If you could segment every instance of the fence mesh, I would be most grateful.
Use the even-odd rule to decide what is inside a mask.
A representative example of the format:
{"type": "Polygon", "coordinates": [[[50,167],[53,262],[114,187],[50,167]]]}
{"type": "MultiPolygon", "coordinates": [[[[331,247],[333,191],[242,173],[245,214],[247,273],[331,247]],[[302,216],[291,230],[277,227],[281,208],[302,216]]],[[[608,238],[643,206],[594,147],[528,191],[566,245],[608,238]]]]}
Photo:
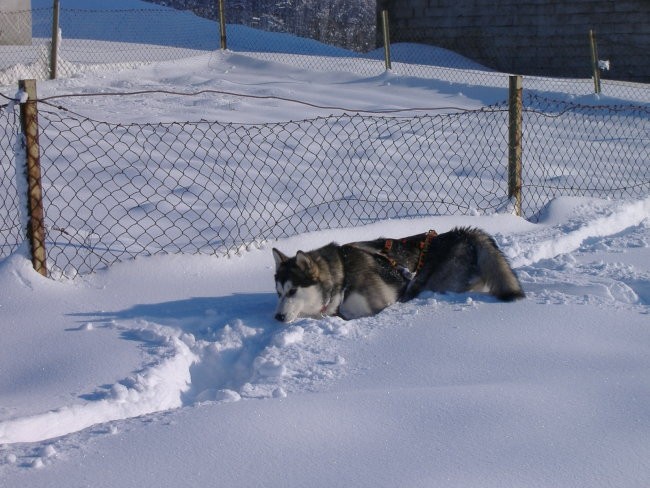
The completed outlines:
{"type": "MultiPolygon", "coordinates": [[[[57,68],[57,77],[66,77],[88,71],[124,69],[152,62],[180,59],[220,49],[220,24],[200,18],[189,12],[164,9],[86,10],[60,8],[60,38],[57,68]],[[149,25],[143,29],[143,22],[149,25]]],[[[10,25],[27,24],[31,19],[30,40],[29,45],[0,45],[0,85],[12,83],[21,78],[49,79],[50,71],[53,8],[14,12],[0,12],[0,25],[10,25]]]]}
{"type": "Polygon", "coordinates": [[[494,210],[508,203],[500,183],[505,177],[504,154],[507,110],[497,107],[479,111],[405,119],[348,115],[260,125],[223,124],[216,122],[114,125],[75,117],[65,113],[40,110],[41,144],[46,146],[42,158],[50,267],[68,274],[83,273],[136,255],[168,252],[225,254],[251,243],[326,228],[353,226],[381,219],[445,213],[465,213],[471,209],[494,210]],[[496,139],[504,143],[487,144],[496,139]]]}
{"type": "Polygon", "coordinates": [[[9,30],[9,37],[23,37],[23,32],[28,32],[28,40],[21,38],[19,43],[5,42],[0,43],[0,84],[16,83],[25,72],[33,74],[32,78],[47,79],[49,75],[51,30],[52,26],[52,9],[36,9],[31,11],[22,11],[14,12],[0,11],[0,25],[9,30]]]}
{"type": "Polygon", "coordinates": [[[557,196],[588,196],[614,198],[626,198],[650,194],[650,107],[621,105],[615,106],[589,106],[551,100],[529,93],[525,98],[523,142],[522,181],[523,211],[527,218],[535,220],[540,209],[551,199],[557,196]]]}
{"type": "MultiPolygon", "coordinates": [[[[179,59],[220,49],[220,28],[217,20],[217,1],[204,6],[188,5],[213,20],[203,18],[189,12],[155,7],[145,9],[111,10],[60,9],[61,38],[56,76],[64,77],[89,71],[124,69],[150,62],[179,59]],[[143,19],[148,27],[143,30],[143,19]]],[[[349,18],[334,8],[321,6],[316,17],[301,16],[289,11],[282,1],[273,6],[274,12],[243,10],[237,2],[226,2],[227,49],[257,58],[317,71],[354,73],[364,76],[377,76],[385,71],[383,41],[378,35],[374,9],[362,8],[349,18]]],[[[390,33],[391,68],[395,74],[441,80],[446,82],[502,88],[507,88],[508,75],[459,56],[456,52],[480,54],[488,66],[498,57],[494,49],[490,52],[481,36],[459,38],[447,48],[424,45],[430,40],[431,28],[422,29],[393,27],[390,33]],[[409,42],[396,42],[399,38],[409,42]]],[[[29,45],[0,45],[0,85],[11,85],[21,78],[48,79],[50,74],[50,44],[52,37],[52,8],[21,12],[0,12],[0,25],[29,27],[30,18],[33,37],[29,45]]],[[[566,40],[568,44],[585,43],[585,66],[571,78],[550,78],[541,76],[547,71],[543,58],[521,50],[528,59],[539,59],[539,67],[526,78],[527,90],[582,96],[593,93],[587,36],[586,31],[566,40]]],[[[606,79],[609,74],[603,70],[601,87],[604,95],[645,103],[650,102],[650,85],[606,79]]],[[[599,37],[604,60],[615,41],[604,34],[599,37]]],[[[631,35],[629,47],[638,48],[631,35]]],[[[557,54],[558,58],[569,56],[569,51],[557,54]]]]}
{"type": "MultiPolygon", "coordinates": [[[[16,158],[15,153],[20,132],[20,126],[17,108],[0,106],[0,259],[7,256],[16,251],[24,239],[24,231],[21,224],[19,191],[17,186],[21,180],[16,174],[16,158]]],[[[20,188],[26,188],[26,181],[23,176],[24,185],[20,188]]]]}
{"type": "MultiPolygon", "coordinates": [[[[563,53],[561,49],[553,51],[553,56],[560,60],[572,58],[575,52],[568,47],[585,45],[580,70],[572,73],[568,71],[564,77],[549,77],[544,75],[549,72],[549,61],[529,48],[513,51],[512,65],[506,66],[499,61],[502,49],[488,46],[481,35],[457,37],[447,45],[441,44],[437,46],[426,45],[431,39],[432,28],[415,28],[393,27],[391,31],[391,39],[408,39],[408,42],[392,42],[390,47],[393,71],[403,75],[443,80],[448,82],[491,87],[504,88],[508,86],[508,73],[517,73],[525,76],[527,90],[549,93],[582,96],[594,93],[587,32],[580,33],[566,40],[567,48],[563,53]],[[527,70],[516,69],[517,59],[523,52],[533,65],[527,70]],[[474,59],[481,59],[483,64],[472,59],[472,54],[474,59]],[[492,69],[499,66],[502,70],[492,69]]],[[[601,93],[607,96],[631,101],[650,102],[650,85],[647,84],[608,79],[609,72],[601,69],[601,93]]],[[[603,54],[609,52],[606,48],[614,42],[607,36],[599,36],[598,40],[603,54]]],[[[630,49],[639,47],[631,44],[630,49]]],[[[544,56],[550,56],[547,49],[544,56]]]]}
{"type": "MultiPolygon", "coordinates": [[[[319,229],[355,226],[383,219],[445,214],[487,213],[510,210],[507,194],[508,108],[502,104],[478,110],[416,117],[389,117],[352,114],[289,122],[250,125],[214,122],[135,124],[121,125],[92,120],[42,103],[39,115],[42,172],[47,239],[48,266],[53,276],[82,274],[135,256],[162,253],[206,253],[222,255],[238,251],[243,246],[319,229]]],[[[523,116],[523,214],[534,221],[551,198],[562,195],[586,195],[602,197],[630,197],[650,194],[650,108],[626,106],[584,106],[528,95],[523,116]]],[[[22,240],[13,149],[17,130],[14,112],[3,109],[0,187],[3,191],[1,258],[12,252],[22,240]]]]}

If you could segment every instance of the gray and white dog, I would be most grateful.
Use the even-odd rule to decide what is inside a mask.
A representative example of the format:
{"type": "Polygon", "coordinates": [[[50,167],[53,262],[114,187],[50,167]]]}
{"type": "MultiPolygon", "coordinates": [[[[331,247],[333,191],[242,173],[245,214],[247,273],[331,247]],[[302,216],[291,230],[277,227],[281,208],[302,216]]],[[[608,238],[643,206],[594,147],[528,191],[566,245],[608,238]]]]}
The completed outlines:
{"type": "Polygon", "coordinates": [[[300,317],[314,317],[337,315],[345,319],[374,315],[395,302],[411,300],[424,290],[461,293],[471,291],[486,292],[504,301],[512,301],[525,296],[518,279],[492,237],[479,228],[457,228],[439,235],[432,231],[403,238],[355,242],[343,245],[332,243],[318,249],[306,252],[298,251],[295,256],[289,257],[274,248],[273,253],[276,265],[275,282],[279,298],[275,318],[283,322],[290,322],[300,317]]]}

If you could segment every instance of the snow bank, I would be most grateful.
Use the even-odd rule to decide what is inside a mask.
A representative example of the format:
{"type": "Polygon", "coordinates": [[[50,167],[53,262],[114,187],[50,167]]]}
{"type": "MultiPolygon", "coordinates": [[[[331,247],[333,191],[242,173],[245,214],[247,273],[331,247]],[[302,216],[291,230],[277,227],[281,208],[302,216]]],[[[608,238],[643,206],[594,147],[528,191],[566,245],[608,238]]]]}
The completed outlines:
{"type": "Polygon", "coordinates": [[[520,267],[577,250],[587,239],[615,234],[645,221],[650,217],[650,197],[638,201],[628,202],[606,202],[581,198],[566,197],[554,200],[548,207],[546,218],[541,221],[549,226],[541,232],[539,230],[532,232],[529,236],[523,235],[511,239],[507,238],[503,241],[506,246],[506,253],[514,267],[520,267]],[[567,213],[573,213],[571,219],[565,220],[567,213]]]}

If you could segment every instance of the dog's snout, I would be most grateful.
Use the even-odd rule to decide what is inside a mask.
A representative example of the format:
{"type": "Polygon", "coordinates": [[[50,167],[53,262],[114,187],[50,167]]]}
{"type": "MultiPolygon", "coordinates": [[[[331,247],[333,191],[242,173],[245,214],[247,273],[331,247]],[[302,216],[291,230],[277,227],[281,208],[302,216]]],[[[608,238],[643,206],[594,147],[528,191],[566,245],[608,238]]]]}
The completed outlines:
{"type": "Polygon", "coordinates": [[[285,322],[286,319],[286,315],[281,313],[278,313],[275,315],[275,319],[282,322],[285,322]]]}

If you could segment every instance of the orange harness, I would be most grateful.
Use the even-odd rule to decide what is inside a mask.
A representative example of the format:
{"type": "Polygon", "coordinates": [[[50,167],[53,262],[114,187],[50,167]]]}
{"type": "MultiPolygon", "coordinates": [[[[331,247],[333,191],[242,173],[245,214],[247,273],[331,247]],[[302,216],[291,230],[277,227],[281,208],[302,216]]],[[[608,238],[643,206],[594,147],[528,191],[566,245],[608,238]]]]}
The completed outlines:
{"type": "MultiPolygon", "coordinates": [[[[424,239],[419,244],[420,252],[417,265],[413,273],[419,272],[424,265],[426,254],[430,246],[432,240],[438,235],[435,230],[431,229],[426,234],[424,239]]],[[[389,256],[393,246],[393,239],[386,239],[383,250],[379,253],[385,256],[393,267],[396,267],[400,264],[393,258],[389,256]]],[[[401,239],[402,244],[406,243],[406,239],[401,239]]]]}

